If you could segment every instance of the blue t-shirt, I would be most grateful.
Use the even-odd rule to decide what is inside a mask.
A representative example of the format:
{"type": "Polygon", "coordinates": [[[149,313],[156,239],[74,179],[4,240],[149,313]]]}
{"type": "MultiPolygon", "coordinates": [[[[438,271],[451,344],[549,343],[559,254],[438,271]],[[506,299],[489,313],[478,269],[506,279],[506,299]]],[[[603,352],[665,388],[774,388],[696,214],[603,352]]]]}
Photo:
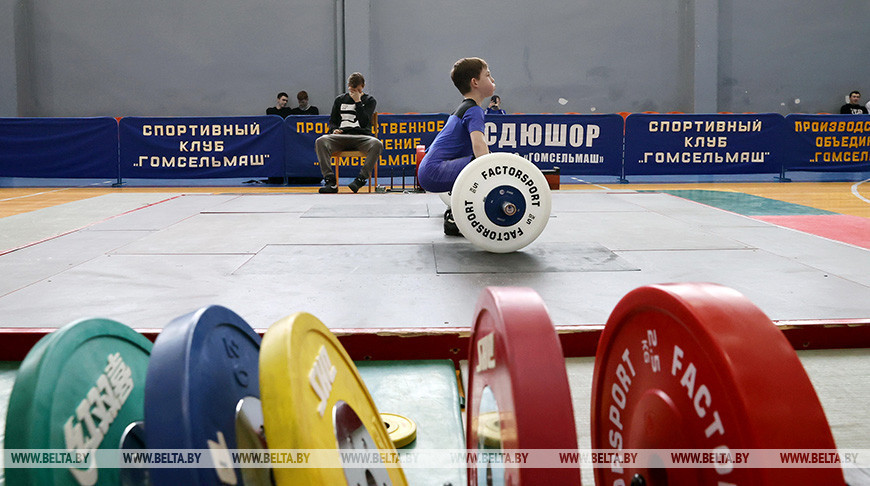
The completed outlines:
{"type": "Polygon", "coordinates": [[[439,133],[428,150],[424,159],[429,163],[455,159],[474,155],[470,134],[473,130],[485,133],[484,111],[473,99],[465,99],[449,117],[443,129],[439,133]]]}

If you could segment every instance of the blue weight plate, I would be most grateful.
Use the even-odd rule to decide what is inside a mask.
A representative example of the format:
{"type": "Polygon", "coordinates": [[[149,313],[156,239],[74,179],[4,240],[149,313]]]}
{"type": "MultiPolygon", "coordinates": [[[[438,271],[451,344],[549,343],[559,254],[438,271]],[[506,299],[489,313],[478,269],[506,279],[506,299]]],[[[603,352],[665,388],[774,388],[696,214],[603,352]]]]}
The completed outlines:
{"type": "Polygon", "coordinates": [[[512,186],[502,185],[491,190],[487,195],[485,200],[484,209],[488,219],[495,224],[502,227],[508,227],[519,223],[525,215],[526,209],[526,201],[523,193],[512,186]]]}
{"type": "MultiPolygon", "coordinates": [[[[224,464],[230,456],[221,450],[237,448],[236,427],[236,406],[245,397],[259,397],[259,351],[261,338],[243,319],[229,309],[219,306],[210,306],[174,320],[166,326],[155,341],[147,374],[145,390],[145,434],[149,449],[194,449],[210,451],[212,461],[217,465],[224,464]]],[[[243,484],[241,471],[230,468],[181,467],[177,468],[153,467],[149,473],[153,486],[188,484],[206,485],[243,484]]]]}

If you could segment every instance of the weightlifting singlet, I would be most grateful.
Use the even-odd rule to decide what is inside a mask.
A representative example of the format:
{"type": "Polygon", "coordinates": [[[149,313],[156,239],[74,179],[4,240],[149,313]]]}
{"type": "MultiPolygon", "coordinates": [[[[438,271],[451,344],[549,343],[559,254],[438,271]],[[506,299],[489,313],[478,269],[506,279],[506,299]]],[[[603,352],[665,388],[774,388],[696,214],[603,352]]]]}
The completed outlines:
{"type": "Polygon", "coordinates": [[[418,169],[418,179],[421,187],[430,192],[445,192],[450,191],[457,175],[474,157],[470,134],[474,130],[485,134],[484,115],[483,109],[472,99],[465,99],[449,117],[445,126],[437,136],[427,152],[418,169]]]}

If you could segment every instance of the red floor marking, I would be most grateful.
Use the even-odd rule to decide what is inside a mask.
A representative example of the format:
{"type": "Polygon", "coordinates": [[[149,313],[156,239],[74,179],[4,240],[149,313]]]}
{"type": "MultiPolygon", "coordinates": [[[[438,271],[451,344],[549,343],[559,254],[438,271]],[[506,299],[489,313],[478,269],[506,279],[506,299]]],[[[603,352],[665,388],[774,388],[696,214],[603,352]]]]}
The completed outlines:
{"type": "Polygon", "coordinates": [[[125,212],[107,217],[101,220],[86,224],[84,226],[74,229],[55,235],[46,237],[36,241],[21,245],[17,247],[4,250],[0,249],[0,256],[1,256],[33,246],[64,236],[77,232],[94,225],[137,211],[181,197],[181,195],[178,195],[159,201],[126,211],[125,212]]]}
{"type": "Polygon", "coordinates": [[[805,215],[801,216],[757,216],[753,218],[766,222],[835,240],[870,249],[870,218],[847,215],[805,215]]]}

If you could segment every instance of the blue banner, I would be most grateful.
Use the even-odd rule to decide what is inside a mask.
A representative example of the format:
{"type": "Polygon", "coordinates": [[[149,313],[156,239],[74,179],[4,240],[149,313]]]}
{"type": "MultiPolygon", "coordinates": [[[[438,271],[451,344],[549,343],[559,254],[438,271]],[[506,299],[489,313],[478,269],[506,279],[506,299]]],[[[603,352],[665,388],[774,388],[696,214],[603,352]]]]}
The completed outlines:
{"type": "Polygon", "coordinates": [[[284,175],[284,157],[283,120],[277,116],[252,116],[248,117],[190,117],[168,118],[125,117],[120,120],[120,164],[121,176],[127,178],[211,178],[278,177],[284,175]]]}
{"type": "MultiPolygon", "coordinates": [[[[413,176],[416,162],[416,145],[429,146],[446,121],[448,115],[440,114],[398,115],[378,114],[378,138],[384,145],[378,168],[379,178],[391,175],[400,176],[404,173],[409,176],[413,176]]],[[[321,173],[314,147],[317,138],[327,133],[329,116],[323,115],[317,116],[289,116],[285,119],[288,177],[320,177],[321,173]]],[[[359,168],[363,162],[361,157],[352,157],[338,161],[341,167],[347,166],[359,168]]],[[[357,175],[358,170],[351,170],[349,174],[357,175]]]]}
{"type": "Polygon", "coordinates": [[[790,130],[791,141],[788,145],[787,158],[784,165],[787,170],[824,171],[864,171],[870,169],[870,115],[826,115],[792,114],[786,116],[786,123],[790,130]]]}
{"type": "Polygon", "coordinates": [[[380,175],[385,176],[392,174],[396,176],[406,175],[411,176],[415,175],[416,157],[416,145],[422,145],[429,147],[447,122],[448,114],[407,114],[405,115],[384,115],[379,117],[379,138],[384,144],[384,151],[381,157],[380,175]]]}
{"type": "Polygon", "coordinates": [[[116,119],[108,117],[94,118],[0,118],[0,176],[9,177],[65,178],[118,178],[118,125],[116,119]]]}
{"type": "MultiPolygon", "coordinates": [[[[778,173],[782,170],[833,171],[870,171],[870,115],[789,115],[785,118],[777,114],[630,114],[624,122],[620,115],[570,115],[532,114],[528,115],[492,115],[486,117],[485,136],[491,151],[517,153],[544,169],[559,166],[563,175],[659,175],[778,173]]],[[[119,123],[113,118],[0,118],[0,177],[81,178],[166,178],[321,177],[313,142],[326,132],[328,116],[277,116],[228,117],[122,118],[119,123]]],[[[385,145],[379,163],[379,176],[414,174],[416,145],[429,146],[446,122],[447,114],[379,115],[378,137],[385,145]]],[[[359,167],[363,161],[356,157],[341,161],[342,165],[359,167]]]]}
{"type": "Polygon", "coordinates": [[[787,140],[785,120],[780,114],[631,114],[626,118],[624,167],[626,175],[723,174],[776,173],[781,171],[784,155],[783,146],[787,140]]]}
{"type": "Polygon", "coordinates": [[[286,152],[286,177],[314,177],[318,178],[322,176],[314,147],[316,138],[326,133],[328,116],[320,115],[296,115],[287,117],[284,121],[285,146],[286,152]]]}
{"type": "Polygon", "coordinates": [[[620,175],[622,155],[624,121],[619,114],[601,115],[487,115],[486,120],[486,141],[491,151],[515,153],[529,160],[543,170],[559,166],[561,175],[620,175]]]}

